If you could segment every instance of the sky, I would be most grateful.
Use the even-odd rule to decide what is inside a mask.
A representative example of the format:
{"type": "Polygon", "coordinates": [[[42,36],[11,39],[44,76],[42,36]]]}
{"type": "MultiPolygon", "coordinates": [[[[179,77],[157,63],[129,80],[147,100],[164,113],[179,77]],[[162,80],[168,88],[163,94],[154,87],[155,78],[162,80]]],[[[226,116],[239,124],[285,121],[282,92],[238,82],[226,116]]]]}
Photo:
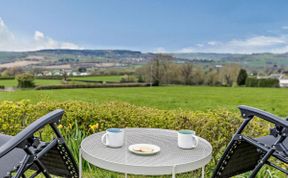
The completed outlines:
{"type": "Polygon", "coordinates": [[[18,51],[61,48],[70,49],[120,49],[139,50],[145,52],[204,52],[227,53],[257,53],[266,52],[281,53],[288,52],[288,0],[282,0],[51,0],[47,1],[31,0],[20,1],[16,0],[1,0],[0,5],[0,51],[18,51]]]}

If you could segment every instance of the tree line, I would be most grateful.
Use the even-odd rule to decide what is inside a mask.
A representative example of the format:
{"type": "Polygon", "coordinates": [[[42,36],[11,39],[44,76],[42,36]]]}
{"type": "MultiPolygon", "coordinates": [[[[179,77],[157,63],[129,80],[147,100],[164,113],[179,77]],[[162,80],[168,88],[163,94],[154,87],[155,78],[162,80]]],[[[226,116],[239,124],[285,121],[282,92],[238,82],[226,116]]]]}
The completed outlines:
{"type": "Polygon", "coordinates": [[[194,64],[190,62],[180,63],[176,63],[171,56],[159,54],[152,60],[143,66],[136,70],[139,80],[151,83],[155,85],[168,84],[198,85],[224,86],[245,85],[246,78],[248,77],[247,73],[245,69],[241,69],[240,65],[236,64],[227,64],[219,67],[213,66],[208,67],[206,66],[194,64]]]}

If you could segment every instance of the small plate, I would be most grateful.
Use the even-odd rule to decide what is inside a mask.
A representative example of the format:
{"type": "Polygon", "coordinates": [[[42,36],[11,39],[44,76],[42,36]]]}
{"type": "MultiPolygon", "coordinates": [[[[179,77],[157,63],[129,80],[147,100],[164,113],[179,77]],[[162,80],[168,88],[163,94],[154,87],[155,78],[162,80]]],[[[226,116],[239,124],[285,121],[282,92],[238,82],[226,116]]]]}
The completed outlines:
{"type": "Polygon", "coordinates": [[[135,145],[130,145],[128,148],[129,151],[136,154],[141,155],[153,155],[159,152],[160,152],[160,147],[156,145],[148,144],[133,144],[135,145]]]}

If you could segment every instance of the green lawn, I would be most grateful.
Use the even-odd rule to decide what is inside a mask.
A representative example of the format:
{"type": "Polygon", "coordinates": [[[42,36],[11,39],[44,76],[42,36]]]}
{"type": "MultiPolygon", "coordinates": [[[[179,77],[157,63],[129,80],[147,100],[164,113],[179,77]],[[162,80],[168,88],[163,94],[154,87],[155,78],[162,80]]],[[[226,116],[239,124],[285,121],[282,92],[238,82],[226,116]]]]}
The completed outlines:
{"type": "Polygon", "coordinates": [[[180,108],[186,110],[204,110],[222,107],[230,109],[236,109],[237,106],[242,104],[254,106],[284,116],[288,116],[288,89],[274,88],[243,88],[209,87],[170,86],[172,87],[161,87],[121,88],[108,88],[86,89],[47,90],[40,91],[32,90],[9,92],[0,92],[0,100],[14,100],[29,99],[33,102],[37,102],[42,100],[63,101],[71,100],[84,101],[96,103],[99,103],[107,101],[123,101],[138,105],[158,108],[161,109],[178,109],[180,108]]]}
{"type": "Polygon", "coordinates": [[[117,75],[113,75],[111,76],[94,76],[78,77],[73,77],[70,79],[84,80],[99,81],[112,81],[119,82],[122,76],[117,75]]]}
{"type": "MultiPolygon", "coordinates": [[[[61,80],[49,80],[41,79],[37,79],[33,81],[35,82],[34,83],[37,85],[52,85],[61,84],[61,80]]],[[[16,87],[17,85],[17,80],[0,80],[0,85],[4,85],[6,87],[16,87]]]]}
{"type": "MultiPolygon", "coordinates": [[[[72,77],[71,79],[83,80],[100,81],[111,81],[118,82],[120,81],[122,76],[117,75],[114,75],[110,76],[96,76],[78,77],[72,77]]],[[[61,84],[61,80],[54,80],[36,79],[34,81],[36,85],[54,85],[61,84]]],[[[17,85],[17,80],[0,80],[0,85],[4,85],[6,87],[16,87],[17,85]]]]}
{"type": "Polygon", "coordinates": [[[15,86],[17,85],[17,81],[13,79],[14,80],[0,80],[0,85],[4,86],[3,85],[6,87],[10,87],[15,86]]]}
{"type": "MultiPolygon", "coordinates": [[[[162,87],[148,87],[126,88],[108,88],[86,89],[47,90],[27,90],[11,92],[0,92],[0,101],[7,100],[15,100],[28,99],[33,102],[44,101],[64,101],[73,100],[91,102],[96,104],[109,101],[123,101],[137,105],[157,108],[162,109],[174,109],[195,110],[193,111],[211,109],[220,107],[224,107],[232,110],[236,110],[236,107],[241,104],[249,105],[269,111],[282,116],[288,116],[288,89],[274,88],[249,88],[213,87],[170,86],[162,87]]],[[[103,170],[97,169],[96,171],[97,177],[114,178],[121,178],[125,176],[103,170]]],[[[95,177],[95,168],[89,171],[85,170],[83,177],[95,177]]],[[[183,178],[193,177],[191,173],[178,176],[176,177],[183,178]]],[[[128,176],[132,178],[144,178],[144,176],[128,176]]],[[[286,177],[282,174],[278,174],[279,178],[286,177]]],[[[160,178],[167,178],[172,176],[164,176],[160,178]]],[[[249,176],[241,176],[245,178],[249,176]]],[[[263,177],[261,174],[259,177],[263,177]]]]}

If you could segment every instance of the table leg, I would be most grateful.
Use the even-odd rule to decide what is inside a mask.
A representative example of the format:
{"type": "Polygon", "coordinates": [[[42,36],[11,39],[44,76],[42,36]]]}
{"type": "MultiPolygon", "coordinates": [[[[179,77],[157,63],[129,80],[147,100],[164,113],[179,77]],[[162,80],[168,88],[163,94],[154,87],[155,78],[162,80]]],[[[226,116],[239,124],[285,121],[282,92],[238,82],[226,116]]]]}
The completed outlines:
{"type": "Polygon", "coordinates": [[[79,150],[79,178],[83,177],[82,176],[82,161],[81,148],[79,150]]]}
{"type": "Polygon", "coordinates": [[[201,178],[204,178],[205,176],[205,165],[204,167],[203,165],[202,170],[201,178]]]}
{"type": "Polygon", "coordinates": [[[173,166],[172,169],[172,178],[176,178],[176,170],[175,172],[176,166],[173,166]]]}

